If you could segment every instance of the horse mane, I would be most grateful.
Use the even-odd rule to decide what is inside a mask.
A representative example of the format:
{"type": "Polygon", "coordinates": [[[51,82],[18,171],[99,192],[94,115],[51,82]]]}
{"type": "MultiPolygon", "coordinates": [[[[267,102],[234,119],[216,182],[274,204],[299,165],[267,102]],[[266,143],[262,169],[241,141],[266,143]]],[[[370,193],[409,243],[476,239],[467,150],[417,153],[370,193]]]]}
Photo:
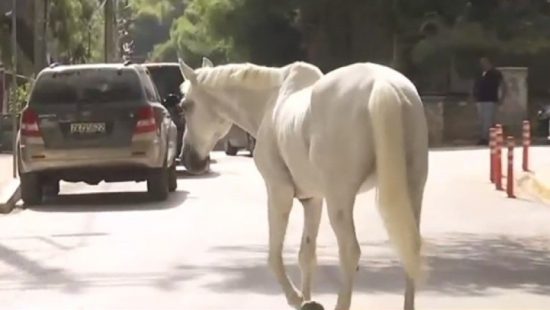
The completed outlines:
{"type": "Polygon", "coordinates": [[[239,64],[227,64],[212,68],[208,67],[196,70],[197,74],[197,81],[203,86],[212,88],[217,87],[243,87],[252,90],[259,90],[275,88],[282,85],[284,78],[284,73],[281,68],[260,66],[249,63],[243,63],[239,64]]]}

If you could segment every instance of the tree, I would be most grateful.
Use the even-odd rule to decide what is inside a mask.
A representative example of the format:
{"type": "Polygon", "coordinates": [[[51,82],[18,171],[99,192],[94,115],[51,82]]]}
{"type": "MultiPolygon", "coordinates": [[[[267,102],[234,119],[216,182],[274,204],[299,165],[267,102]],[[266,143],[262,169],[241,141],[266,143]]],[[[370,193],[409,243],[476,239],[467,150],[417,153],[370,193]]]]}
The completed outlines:
{"type": "Polygon", "coordinates": [[[240,61],[250,61],[267,65],[280,65],[301,58],[300,49],[300,34],[294,25],[291,1],[282,1],[278,2],[250,0],[193,0],[188,2],[184,14],[173,22],[170,32],[170,40],[157,46],[153,54],[153,60],[173,59],[179,50],[192,63],[198,64],[202,56],[210,56],[215,62],[240,61]]]}
{"type": "Polygon", "coordinates": [[[100,57],[102,32],[101,24],[102,20],[98,15],[100,1],[78,0],[57,0],[55,1],[49,1],[49,26],[54,42],[54,46],[57,51],[57,57],[61,60],[71,63],[83,63],[89,60],[100,57]]]}
{"type": "Polygon", "coordinates": [[[183,13],[186,6],[186,1],[180,0],[137,0],[129,2],[133,14],[132,21],[130,28],[134,43],[134,54],[136,58],[141,59],[149,58],[163,60],[171,57],[164,57],[164,49],[161,45],[166,45],[170,40],[170,30],[175,19],[180,17],[183,13]],[[154,51],[156,46],[159,51],[154,51]],[[157,56],[160,52],[162,56],[157,56]]]}
{"type": "MultiPolygon", "coordinates": [[[[483,1],[478,0],[470,2],[457,0],[457,11],[450,10],[446,13],[440,9],[436,11],[436,17],[423,22],[436,30],[435,34],[425,34],[414,46],[411,59],[415,68],[424,72],[438,70],[442,65],[437,59],[444,59],[451,64],[458,75],[464,78],[469,78],[478,72],[479,68],[477,64],[478,57],[484,54],[490,55],[501,65],[514,65],[529,66],[531,79],[529,85],[532,91],[538,89],[539,81],[543,81],[542,68],[549,69],[550,61],[538,56],[546,54],[550,51],[550,8],[548,2],[539,0],[510,2],[506,1],[483,1]],[[532,62],[536,59],[536,65],[532,62]]],[[[433,77],[427,77],[433,81],[438,80],[433,77]]]]}

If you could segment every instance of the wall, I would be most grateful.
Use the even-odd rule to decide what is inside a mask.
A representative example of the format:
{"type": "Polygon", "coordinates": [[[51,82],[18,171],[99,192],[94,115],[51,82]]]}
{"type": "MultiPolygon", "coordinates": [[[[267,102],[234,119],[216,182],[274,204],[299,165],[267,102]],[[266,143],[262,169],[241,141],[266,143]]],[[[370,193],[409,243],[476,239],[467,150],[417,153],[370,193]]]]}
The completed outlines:
{"type": "Polygon", "coordinates": [[[428,125],[430,146],[437,146],[453,144],[457,145],[470,144],[477,142],[479,135],[478,131],[479,123],[475,104],[467,102],[467,95],[456,95],[454,96],[422,96],[428,125]]]}

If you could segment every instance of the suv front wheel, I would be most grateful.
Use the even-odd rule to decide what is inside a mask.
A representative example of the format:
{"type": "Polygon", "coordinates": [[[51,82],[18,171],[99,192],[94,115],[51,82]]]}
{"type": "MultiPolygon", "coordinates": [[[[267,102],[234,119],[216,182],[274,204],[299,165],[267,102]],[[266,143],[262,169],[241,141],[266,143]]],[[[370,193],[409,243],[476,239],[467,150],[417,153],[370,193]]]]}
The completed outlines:
{"type": "Polygon", "coordinates": [[[169,192],[174,192],[177,188],[177,176],[176,163],[172,163],[174,164],[170,167],[168,174],[169,174],[169,179],[168,184],[169,182],[169,192]]]}
{"type": "Polygon", "coordinates": [[[34,173],[25,173],[20,175],[21,187],[21,198],[26,206],[38,205],[42,202],[43,196],[43,186],[41,182],[38,174],[34,173]]]}
{"type": "Polygon", "coordinates": [[[226,155],[233,156],[237,155],[239,148],[232,145],[231,144],[228,138],[225,142],[225,151],[226,155]]]}

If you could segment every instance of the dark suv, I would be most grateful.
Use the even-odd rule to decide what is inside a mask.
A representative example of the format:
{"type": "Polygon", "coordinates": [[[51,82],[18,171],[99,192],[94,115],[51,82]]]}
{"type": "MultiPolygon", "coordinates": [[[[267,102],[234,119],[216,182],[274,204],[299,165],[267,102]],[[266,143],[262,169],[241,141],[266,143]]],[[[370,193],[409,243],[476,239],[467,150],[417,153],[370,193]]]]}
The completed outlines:
{"type": "Polygon", "coordinates": [[[177,156],[180,157],[183,141],[183,136],[185,128],[185,119],[180,105],[181,99],[180,85],[184,82],[184,78],[182,74],[178,63],[166,62],[168,63],[147,63],[141,64],[149,70],[152,79],[162,99],[162,102],[169,111],[176,126],[178,131],[178,139],[177,156]]]}
{"type": "Polygon", "coordinates": [[[123,181],[147,181],[148,192],[156,200],[166,200],[169,191],[174,191],[178,187],[175,167],[176,145],[176,127],[167,110],[160,102],[160,98],[145,68],[139,65],[127,64],[94,64],[90,65],[74,65],[50,67],[41,71],[33,85],[28,103],[22,112],[20,129],[18,135],[18,156],[22,198],[25,204],[37,204],[41,202],[46,188],[55,195],[59,192],[59,180],[74,182],[84,181],[89,184],[97,184],[102,181],[112,182],[123,181]]]}

